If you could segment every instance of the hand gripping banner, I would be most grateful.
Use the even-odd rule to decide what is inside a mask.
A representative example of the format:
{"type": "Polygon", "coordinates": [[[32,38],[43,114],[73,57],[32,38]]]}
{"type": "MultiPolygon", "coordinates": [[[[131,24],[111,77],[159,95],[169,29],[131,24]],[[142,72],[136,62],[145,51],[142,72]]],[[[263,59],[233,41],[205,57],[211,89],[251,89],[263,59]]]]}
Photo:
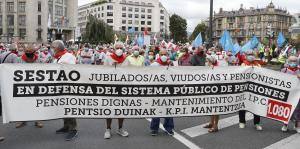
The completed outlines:
{"type": "Polygon", "coordinates": [[[63,118],[136,118],[163,117],[177,117],[194,116],[215,115],[235,113],[240,110],[246,110],[261,116],[280,121],[286,123],[290,120],[299,100],[300,94],[298,77],[262,68],[248,67],[219,67],[214,69],[207,67],[133,67],[116,67],[77,65],[39,64],[1,64],[1,93],[3,105],[3,118],[4,123],[19,121],[47,120],[63,118]]]}

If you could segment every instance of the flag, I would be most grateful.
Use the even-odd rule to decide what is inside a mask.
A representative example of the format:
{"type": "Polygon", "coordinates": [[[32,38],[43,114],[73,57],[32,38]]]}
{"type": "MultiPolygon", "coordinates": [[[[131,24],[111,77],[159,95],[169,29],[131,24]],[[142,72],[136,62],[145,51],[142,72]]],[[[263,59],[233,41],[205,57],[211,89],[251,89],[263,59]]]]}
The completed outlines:
{"type": "Polygon", "coordinates": [[[256,36],[254,35],[251,39],[251,40],[246,43],[242,48],[241,50],[242,52],[246,52],[248,50],[252,50],[258,46],[259,44],[259,42],[256,36]]]}
{"type": "Polygon", "coordinates": [[[235,55],[240,51],[241,51],[242,48],[241,47],[237,42],[233,47],[232,52],[233,55],[235,55]]]}
{"type": "Polygon", "coordinates": [[[198,47],[202,46],[203,42],[202,39],[201,32],[200,32],[195,39],[192,44],[193,47],[198,48],[198,47]]]}
{"type": "Polygon", "coordinates": [[[129,38],[128,34],[126,38],[125,44],[128,44],[129,38]]]}
{"type": "Polygon", "coordinates": [[[128,33],[130,33],[131,34],[135,32],[135,31],[134,27],[132,27],[128,29],[128,33]]]}
{"type": "Polygon", "coordinates": [[[118,41],[118,37],[116,33],[114,36],[115,43],[116,42],[118,41]]]}
{"type": "Polygon", "coordinates": [[[233,45],[232,39],[229,32],[226,30],[225,30],[219,42],[222,46],[222,47],[224,50],[225,51],[233,50],[234,46],[233,45]]]}
{"type": "Polygon", "coordinates": [[[148,34],[148,29],[149,28],[145,27],[144,32],[144,36],[148,35],[149,33],[148,34]]]}
{"type": "Polygon", "coordinates": [[[48,21],[48,28],[52,27],[51,26],[52,21],[51,20],[51,14],[49,12],[48,21]]]}
{"type": "Polygon", "coordinates": [[[278,36],[277,43],[277,44],[279,47],[283,47],[284,44],[286,40],[282,32],[280,32],[278,36]]]}
{"type": "Polygon", "coordinates": [[[144,45],[144,39],[140,33],[139,36],[137,40],[138,45],[141,47],[144,45]]]}
{"type": "Polygon", "coordinates": [[[157,36],[156,38],[157,34],[158,33],[155,33],[154,38],[155,45],[157,42],[157,36]]]}

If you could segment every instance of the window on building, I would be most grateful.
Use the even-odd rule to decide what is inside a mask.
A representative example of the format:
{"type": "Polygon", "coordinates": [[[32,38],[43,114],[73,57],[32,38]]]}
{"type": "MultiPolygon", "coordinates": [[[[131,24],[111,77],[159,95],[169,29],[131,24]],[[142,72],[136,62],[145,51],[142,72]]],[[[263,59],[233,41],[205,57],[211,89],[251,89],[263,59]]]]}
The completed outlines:
{"type": "Polygon", "coordinates": [[[150,15],[147,16],[148,19],[152,19],[152,16],[150,15]]]}
{"type": "Polygon", "coordinates": [[[0,15],[0,26],[2,26],[2,15],[0,15]]]}
{"type": "Polygon", "coordinates": [[[0,29],[0,35],[4,34],[3,33],[3,29],[1,27],[0,29]]]}
{"type": "Polygon", "coordinates": [[[132,18],[134,16],[132,14],[128,14],[128,18],[132,18]]]}
{"type": "Polygon", "coordinates": [[[141,25],[145,25],[145,21],[141,21],[141,25]]]}
{"type": "Polygon", "coordinates": [[[113,19],[107,19],[107,23],[113,23],[113,19]]]}
{"type": "Polygon", "coordinates": [[[104,17],[104,13],[102,13],[101,16],[104,17]]]}
{"type": "Polygon", "coordinates": [[[147,29],[150,33],[152,29],[151,28],[147,28],[147,29]]]}
{"type": "Polygon", "coordinates": [[[164,16],[160,16],[160,19],[163,20],[164,20],[164,16]]]}
{"type": "Polygon", "coordinates": [[[2,12],[2,2],[0,2],[0,12],[2,12]]]}
{"type": "Polygon", "coordinates": [[[147,21],[147,25],[151,25],[152,24],[151,21],[147,21]]]}
{"type": "Polygon", "coordinates": [[[38,12],[41,12],[42,8],[41,3],[41,1],[38,1],[38,12]]]}
{"type": "Polygon", "coordinates": [[[98,14],[98,18],[100,18],[100,14],[98,14]]]}
{"type": "Polygon", "coordinates": [[[160,25],[163,26],[164,24],[164,22],[160,22],[160,25]]]}
{"type": "Polygon", "coordinates": [[[126,26],[122,26],[122,31],[126,31],[126,26]]]}
{"type": "Polygon", "coordinates": [[[63,0],[56,0],[56,3],[62,4],[63,2],[63,0]]]}
{"type": "Polygon", "coordinates": [[[63,16],[63,7],[61,6],[56,5],[55,8],[55,15],[59,16],[63,16]]]}
{"type": "Polygon", "coordinates": [[[147,11],[148,13],[152,13],[152,9],[148,9],[147,11]]]}
{"type": "Polygon", "coordinates": [[[145,28],[143,27],[141,27],[141,31],[145,31],[145,28]]]}
{"type": "Polygon", "coordinates": [[[135,12],[139,12],[139,8],[135,8],[135,12]]]}
{"type": "Polygon", "coordinates": [[[113,16],[113,12],[107,12],[107,16],[113,16]]]}
{"type": "Polygon", "coordinates": [[[129,12],[132,12],[133,10],[132,6],[131,8],[130,6],[128,9],[129,12]]]}
{"type": "Polygon", "coordinates": [[[122,24],[126,24],[126,20],[122,20],[122,24]]]}
{"type": "Polygon", "coordinates": [[[128,20],[128,24],[132,24],[132,20],[128,20]]]}
{"type": "Polygon", "coordinates": [[[135,14],[135,18],[139,18],[139,14],[135,14]]]}
{"type": "Polygon", "coordinates": [[[139,28],[137,27],[135,27],[135,31],[139,31],[139,28]]]}
{"type": "Polygon", "coordinates": [[[7,12],[14,12],[14,2],[7,2],[7,12]]]}
{"type": "Polygon", "coordinates": [[[98,7],[98,11],[101,11],[100,7],[98,7]]]}
{"type": "Polygon", "coordinates": [[[139,25],[140,22],[137,20],[133,21],[136,23],[133,24],[138,25],[139,25]]]}
{"type": "Polygon", "coordinates": [[[104,10],[104,6],[102,6],[102,12],[104,10]]]}
{"type": "Polygon", "coordinates": [[[145,15],[143,13],[141,16],[142,19],[145,19],[145,15]]]}
{"type": "Polygon", "coordinates": [[[20,29],[19,32],[20,35],[19,35],[21,39],[25,39],[26,33],[26,29],[20,29]]]}
{"type": "MultiPolygon", "coordinates": [[[[20,13],[24,13],[25,12],[26,2],[19,2],[19,6],[18,10],[20,13]]],[[[0,5],[0,7],[1,7],[1,6],[0,5]]]]}
{"type": "Polygon", "coordinates": [[[164,10],[160,10],[160,13],[163,14],[164,14],[164,10]]]}
{"type": "Polygon", "coordinates": [[[122,17],[126,17],[126,13],[122,13],[122,17]]]}
{"type": "Polygon", "coordinates": [[[107,5],[107,10],[113,10],[113,6],[111,5],[107,5]]]}
{"type": "Polygon", "coordinates": [[[38,25],[40,26],[42,24],[41,21],[42,23],[41,19],[41,15],[38,15],[38,25]]]}
{"type": "Polygon", "coordinates": [[[19,18],[19,25],[22,26],[26,26],[26,16],[24,15],[20,15],[19,18]]]}
{"type": "Polygon", "coordinates": [[[126,11],[126,7],[122,7],[122,11],[126,11]]]}
{"type": "Polygon", "coordinates": [[[42,40],[42,31],[38,31],[38,35],[37,40],[42,40]]]}
{"type": "Polygon", "coordinates": [[[13,26],[14,24],[14,15],[7,15],[7,19],[8,23],[9,26],[13,26]]]}
{"type": "Polygon", "coordinates": [[[8,31],[8,35],[9,37],[13,37],[14,33],[14,28],[9,28],[8,31]]]}
{"type": "Polygon", "coordinates": [[[145,8],[141,8],[141,12],[144,13],[145,13],[145,8]]]}

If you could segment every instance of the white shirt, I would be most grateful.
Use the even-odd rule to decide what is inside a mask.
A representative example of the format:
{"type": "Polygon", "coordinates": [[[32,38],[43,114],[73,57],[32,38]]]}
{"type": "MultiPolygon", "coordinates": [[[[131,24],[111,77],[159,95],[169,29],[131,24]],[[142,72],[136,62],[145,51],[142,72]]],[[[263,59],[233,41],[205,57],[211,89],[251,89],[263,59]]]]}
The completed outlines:
{"type": "Polygon", "coordinates": [[[64,64],[76,64],[76,57],[70,53],[66,53],[59,59],[54,59],[53,63],[64,64]]]}

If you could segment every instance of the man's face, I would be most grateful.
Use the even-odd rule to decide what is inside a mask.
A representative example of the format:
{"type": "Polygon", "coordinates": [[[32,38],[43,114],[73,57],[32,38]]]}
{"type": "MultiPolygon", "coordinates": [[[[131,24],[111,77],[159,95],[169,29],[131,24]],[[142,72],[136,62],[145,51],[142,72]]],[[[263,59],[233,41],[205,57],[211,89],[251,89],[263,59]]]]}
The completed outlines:
{"type": "Polygon", "coordinates": [[[162,50],[164,51],[161,51],[160,56],[168,56],[168,54],[166,50],[162,50]]]}

